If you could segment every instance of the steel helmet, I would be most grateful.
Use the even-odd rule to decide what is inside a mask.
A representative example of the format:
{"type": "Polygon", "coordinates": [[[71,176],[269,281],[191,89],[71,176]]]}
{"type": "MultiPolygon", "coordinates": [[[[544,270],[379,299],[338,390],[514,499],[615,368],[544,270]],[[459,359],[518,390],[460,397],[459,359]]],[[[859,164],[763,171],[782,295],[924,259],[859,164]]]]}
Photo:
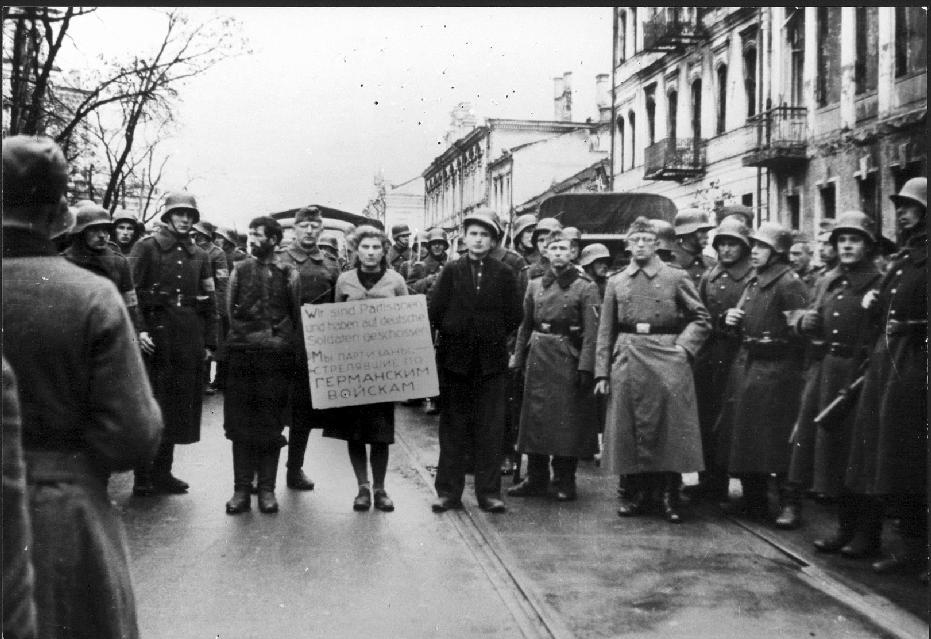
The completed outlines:
{"type": "Polygon", "coordinates": [[[538,221],[533,232],[533,237],[536,238],[541,234],[548,234],[554,231],[563,229],[561,223],[555,218],[543,218],[538,221]]]}
{"type": "Polygon", "coordinates": [[[91,226],[105,226],[109,228],[113,225],[108,211],[99,205],[94,204],[90,204],[81,207],[77,210],[76,221],[71,233],[75,235],[79,234],[91,226]]]}
{"type": "Polygon", "coordinates": [[[493,230],[496,238],[500,238],[503,231],[497,213],[493,210],[489,208],[477,208],[463,218],[462,226],[464,230],[469,223],[477,223],[485,226],[493,230]]]}
{"type": "Polygon", "coordinates": [[[139,220],[135,213],[133,213],[124,209],[120,209],[113,213],[112,220],[113,224],[115,225],[120,222],[126,221],[130,222],[135,225],[139,225],[139,220]]]}
{"type": "Polygon", "coordinates": [[[657,250],[667,250],[671,251],[675,249],[676,245],[676,231],[672,224],[662,219],[652,219],[651,221],[657,236],[657,250]]]}
{"type": "Polygon", "coordinates": [[[194,223],[200,222],[200,213],[194,196],[188,192],[184,191],[168,193],[164,203],[164,209],[160,218],[162,222],[169,223],[169,217],[171,212],[178,210],[190,210],[193,214],[193,219],[194,223]]]}
{"type": "Polygon", "coordinates": [[[579,264],[584,267],[589,265],[599,259],[606,259],[610,260],[611,257],[609,251],[606,246],[600,243],[593,243],[583,248],[579,260],[579,264]]]}
{"type": "Polygon", "coordinates": [[[433,227],[428,233],[427,239],[427,243],[438,242],[442,242],[445,248],[449,248],[449,242],[446,234],[444,230],[440,227],[433,227]]]}
{"type": "Polygon", "coordinates": [[[563,234],[571,241],[580,242],[582,237],[581,231],[576,227],[564,227],[562,230],[563,234]]]}
{"type": "Polygon", "coordinates": [[[748,206],[740,204],[741,205],[729,205],[720,207],[715,210],[716,220],[719,226],[725,218],[734,215],[740,217],[748,228],[752,226],[755,217],[754,210],[748,206]]]}
{"type": "Polygon", "coordinates": [[[524,214],[515,219],[513,229],[513,237],[516,238],[524,231],[537,225],[537,220],[535,215],[531,214],[524,214]]]}
{"type": "Polygon", "coordinates": [[[317,245],[322,247],[325,246],[330,247],[336,251],[340,251],[339,250],[338,240],[336,236],[331,233],[321,233],[317,240],[317,245]]]}
{"type": "Polygon", "coordinates": [[[396,240],[400,235],[406,234],[410,234],[410,228],[407,224],[403,224],[403,223],[392,226],[391,233],[392,239],[396,240]]]}
{"type": "Polygon", "coordinates": [[[840,214],[837,219],[834,228],[830,234],[830,242],[836,243],[838,234],[846,232],[854,232],[859,233],[868,238],[871,244],[875,244],[874,224],[872,219],[862,211],[856,210],[849,210],[840,214]]]}
{"type": "Polygon", "coordinates": [[[696,208],[687,208],[677,213],[674,219],[675,235],[680,236],[687,235],[694,232],[702,230],[709,230],[715,227],[711,222],[709,215],[705,212],[696,208]]]}
{"type": "Polygon", "coordinates": [[[193,230],[196,232],[206,236],[212,240],[214,235],[215,229],[214,225],[206,221],[200,221],[193,225],[193,230]]]}
{"type": "Polygon", "coordinates": [[[750,235],[750,239],[765,244],[770,247],[777,253],[784,256],[788,254],[790,248],[793,242],[792,233],[786,228],[779,223],[766,221],[762,223],[758,229],[750,235]]]}
{"type": "Polygon", "coordinates": [[[750,237],[751,233],[750,228],[745,224],[743,215],[730,215],[723,218],[716,230],[712,246],[714,247],[718,238],[725,237],[731,238],[741,242],[748,250],[750,247],[750,237]]]}
{"type": "Polygon", "coordinates": [[[231,228],[225,227],[218,227],[216,230],[216,234],[232,244],[236,244],[238,238],[235,233],[231,228]]]}
{"type": "Polygon", "coordinates": [[[891,195],[890,198],[896,206],[906,203],[901,200],[908,200],[917,202],[926,208],[927,202],[927,179],[924,177],[917,177],[908,180],[902,187],[898,194],[891,195]]]}

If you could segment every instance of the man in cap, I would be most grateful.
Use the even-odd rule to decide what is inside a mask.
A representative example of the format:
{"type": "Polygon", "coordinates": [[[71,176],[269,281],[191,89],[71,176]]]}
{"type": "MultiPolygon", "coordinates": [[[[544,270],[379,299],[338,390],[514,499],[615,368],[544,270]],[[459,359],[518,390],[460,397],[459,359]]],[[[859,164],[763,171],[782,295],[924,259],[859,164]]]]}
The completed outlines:
{"type": "Polygon", "coordinates": [[[641,514],[648,506],[655,492],[660,492],[663,516],[670,523],[680,523],[679,500],[681,473],[704,470],[691,364],[710,331],[708,314],[688,273],[665,264],[655,255],[656,231],[650,220],[639,216],[630,226],[626,240],[633,260],[625,269],[609,280],[602,308],[596,346],[595,393],[609,396],[602,461],[608,471],[628,476],[629,499],[622,499],[618,514],[623,517],[641,514]]]}
{"type": "MultiPolygon", "coordinates": [[[[875,336],[854,421],[851,453],[848,460],[845,486],[851,493],[881,498],[899,516],[902,545],[893,549],[889,556],[873,564],[873,569],[881,573],[904,570],[918,570],[927,581],[927,442],[928,430],[927,407],[927,218],[927,178],[921,177],[908,180],[897,194],[891,196],[903,245],[876,290],[867,293],[862,302],[869,310],[872,331],[875,336]]],[[[880,548],[875,529],[869,544],[860,544],[858,556],[869,556],[880,548]]]]}
{"type": "Polygon", "coordinates": [[[560,222],[554,218],[544,218],[539,220],[532,233],[531,240],[537,251],[539,257],[535,263],[531,264],[525,275],[524,279],[522,283],[524,288],[530,280],[543,275],[549,267],[548,260],[545,254],[545,241],[547,236],[552,232],[563,228],[560,222]]]}
{"type": "Polygon", "coordinates": [[[710,313],[712,331],[697,359],[694,374],[705,467],[696,485],[683,488],[683,492],[690,497],[707,500],[714,503],[727,501],[729,480],[726,471],[719,468],[716,459],[717,442],[715,424],[722,407],[730,368],[741,343],[734,332],[725,330],[723,321],[726,310],[735,307],[751,276],[750,251],[750,229],[744,222],[744,217],[735,215],[724,218],[714,234],[713,247],[718,255],[717,264],[702,277],[698,286],[700,299],[710,313]]]}
{"type": "Polygon", "coordinates": [[[113,242],[119,247],[120,252],[124,255],[128,256],[134,244],[140,237],[142,233],[142,226],[139,222],[135,214],[124,209],[119,209],[113,214],[112,219],[113,224],[112,237],[113,242]]]}
{"type": "Polygon", "coordinates": [[[789,261],[792,268],[803,282],[811,290],[813,289],[816,281],[823,273],[811,265],[812,255],[811,247],[805,237],[799,236],[792,245],[789,252],[789,261]]]}
{"type": "Polygon", "coordinates": [[[471,427],[474,437],[475,473],[475,494],[480,508],[492,512],[503,512],[506,506],[500,498],[501,475],[499,465],[503,440],[508,362],[508,338],[520,324],[521,316],[517,279],[511,269],[498,260],[490,258],[490,253],[500,237],[501,230],[493,211],[480,209],[465,216],[462,225],[468,255],[443,267],[428,302],[431,326],[438,332],[437,361],[440,375],[441,407],[439,430],[440,450],[435,486],[438,496],[431,507],[437,512],[460,507],[465,475],[465,445],[471,427]]]}
{"type": "Polygon", "coordinates": [[[55,255],[48,241],[53,229],[60,228],[68,207],[61,207],[68,179],[68,169],[63,153],[50,138],[13,135],[2,140],[2,217],[3,235],[2,294],[3,356],[16,373],[22,420],[22,437],[32,532],[30,545],[34,569],[34,593],[39,637],[77,636],[110,639],[139,636],[123,525],[107,494],[107,475],[146,463],[156,451],[162,426],[159,411],[146,377],[131,321],[114,284],[55,255]]]}
{"type": "MultiPolygon", "coordinates": [[[[225,252],[214,244],[215,229],[214,225],[206,221],[202,220],[193,225],[193,235],[195,243],[207,253],[216,288],[216,298],[220,327],[224,327],[228,325],[226,300],[231,267],[227,260],[225,252]]],[[[218,388],[216,380],[212,385],[209,380],[210,374],[210,366],[208,362],[205,368],[205,383],[204,392],[209,395],[214,394],[218,388]]],[[[218,349],[220,348],[225,337],[225,333],[219,333],[218,338],[218,349]]]]}
{"type": "Polygon", "coordinates": [[[94,204],[87,204],[79,209],[76,218],[76,223],[72,231],[72,243],[61,255],[74,264],[110,279],[117,287],[129,312],[141,343],[151,343],[139,306],[128,259],[108,242],[112,226],[109,214],[104,208],[94,204]]]}
{"type": "Polygon", "coordinates": [[[391,227],[391,233],[394,244],[389,248],[387,258],[389,267],[397,271],[403,262],[411,259],[410,239],[411,235],[410,227],[406,224],[398,224],[391,227]]]}
{"type": "Polygon", "coordinates": [[[696,286],[704,273],[715,265],[715,260],[702,252],[708,244],[708,231],[714,227],[707,213],[696,208],[687,208],[677,213],[674,220],[676,240],[676,245],[673,252],[675,261],[679,266],[687,271],[696,286]]]}
{"type": "MultiPolygon", "coordinates": [[[[338,264],[318,248],[318,239],[323,228],[322,212],[315,206],[306,206],[297,211],[294,220],[294,240],[288,248],[277,254],[278,261],[296,268],[300,282],[300,305],[330,303],[334,301],[334,287],[340,272],[338,264]]],[[[322,414],[313,408],[311,400],[308,363],[302,337],[299,344],[300,350],[291,396],[291,419],[289,428],[286,484],[289,488],[299,490],[313,490],[314,482],[308,478],[303,469],[305,454],[310,432],[315,427],[322,427],[322,414]]]]}
{"type": "Polygon", "coordinates": [[[812,294],[813,300],[806,311],[799,313],[793,325],[798,332],[809,339],[808,362],[798,418],[794,429],[785,503],[775,523],[778,528],[793,529],[800,525],[802,512],[801,491],[809,489],[838,501],[839,530],[834,537],[815,541],[815,548],[821,552],[837,552],[853,539],[857,515],[864,518],[881,516],[881,512],[873,503],[858,499],[842,491],[849,449],[851,419],[839,420],[836,428],[819,428],[814,422],[815,418],[857,374],[857,370],[865,357],[866,309],[860,304],[864,294],[878,285],[880,274],[870,258],[874,240],[872,220],[860,210],[841,213],[831,234],[839,256],[839,265],[819,279],[812,294]]]}
{"type": "Polygon", "coordinates": [[[133,276],[145,322],[150,329],[154,344],[141,343],[148,358],[150,379],[163,414],[165,429],[157,455],[150,468],[136,468],[134,494],[140,496],[151,495],[155,490],[175,494],[186,493],[190,485],[172,474],[175,445],[196,443],[200,439],[204,370],[217,345],[218,319],[213,275],[208,254],[194,242],[190,234],[193,225],[199,221],[200,215],[194,196],[186,191],[167,193],[161,218],[162,227],[151,236],[137,241],[130,254],[133,276]]]}

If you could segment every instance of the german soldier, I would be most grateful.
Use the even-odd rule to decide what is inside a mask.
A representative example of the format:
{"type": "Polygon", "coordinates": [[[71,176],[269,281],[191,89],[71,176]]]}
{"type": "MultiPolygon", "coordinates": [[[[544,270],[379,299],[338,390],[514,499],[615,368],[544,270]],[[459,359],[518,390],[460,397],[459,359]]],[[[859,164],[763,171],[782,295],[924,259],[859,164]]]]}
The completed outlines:
{"type": "Polygon", "coordinates": [[[132,247],[142,235],[143,227],[134,213],[129,212],[124,209],[120,209],[113,214],[112,219],[113,224],[112,237],[113,242],[117,244],[122,254],[128,256],[131,251],[132,247]]]}
{"type": "Polygon", "coordinates": [[[676,245],[673,253],[676,264],[687,271],[696,287],[702,275],[715,265],[715,260],[702,252],[708,243],[708,231],[714,227],[708,214],[699,209],[689,208],[678,212],[674,220],[676,239],[676,245]]]}
{"type": "Polygon", "coordinates": [[[186,493],[190,485],[171,474],[175,445],[196,443],[200,438],[204,368],[217,345],[217,317],[214,282],[208,254],[194,243],[190,235],[192,225],[201,219],[194,196],[185,191],[167,194],[161,220],[163,224],[152,236],[141,239],[133,248],[129,258],[144,320],[152,335],[152,341],[139,340],[148,357],[150,380],[165,421],[163,438],[151,468],[136,468],[134,495],[150,495],[156,489],[175,494],[186,493]]]}
{"type": "Polygon", "coordinates": [[[761,520],[769,519],[767,494],[769,475],[775,474],[784,500],[784,480],[789,461],[789,436],[797,415],[802,384],[804,340],[790,330],[788,319],[791,312],[806,308],[808,301],[808,289],[788,264],[788,253],[792,239],[790,231],[776,222],[764,222],[751,236],[751,263],[755,269],[736,305],[724,313],[724,326],[740,335],[741,345],[730,370],[724,402],[716,426],[718,464],[730,474],[740,478],[743,488],[744,500],[741,505],[750,517],[761,520]]]}
{"type": "Polygon", "coordinates": [[[801,491],[810,487],[817,493],[838,499],[839,532],[831,539],[814,541],[819,552],[837,552],[852,539],[857,512],[866,515],[876,507],[842,491],[849,449],[851,419],[845,419],[839,426],[829,430],[815,425],[814,419],[856,375],[864,356],[866,312],[861,305],[862,296],[877,285],[881,276],[869,257],[875,239],[870,218],[860,211],[848,211],[840,215],[831,234],[841,262],[817,281],[812,303],[794,322],[795,329],[810,340],[805,384],[793,440],[786,499],[776,523],[778,528],[793,529],[801,525],[801,491]]]}
{"type": "Polygon", "coordinates": [[[650,220],[640,216],[630,226],[626,240],[633,260],[624,270],[609,279],[601,312],[596,348],[595,393],[609,396],[604,442],[603,463],[609,471],[629,476],[630,499],[622,499],[619,516],[631,516],[643,513],[653,489],[661,489],[663,515],[671,523],[680,523],[679,502],[681,473],[703,470],[701,444],[691,363],[709,332],[708,312],[701,303],[694,285],[686,272],[662,263],[655,254],[656,231],[650,220]]]}
{"type": "Polygon", "coordinates": [[[524,214],[515,219],[512,235],[512,248],[522,256],[528,264],[533,264],[540,259],[540,255],[536,247],[533,243],[533,233],[536,227],[537,221],[536,217],[532,214],[524,214]]]}
{"type": "Polygon", "coordinates": [[[511,496],[544,496],[550,493],[550,458],[552,454],[553,486],[558,501],[570,501],[576,498],[575,474],[579,457],[592,457],[597,451],[595,402],[592,395],[595,343],[597,328],[595,309],[600,303],[597,285],[571,265],[570,240],[563,229],[548,235],[547,251],[550,259],[550,269],[541,277],[531,281],[524,298],[523,320],[518,333],[511,367],[524,370],[523,404],[521,409],[517,450],[528,455],[527,479],[506,491],[511,496]]]}
{"type": "MultiPolygon", "coordinates": [[[[277,259],[284,264],[290,264],[297,270],[300,280],[300,305],[330,303],[334,301],[334,287],[340,273],[338,264],[320,250],[317,240],[323,227],[322,213],[318,207],[310,206],[298,210],[294,219],[294,241],[287,249],[277,254],[277,259]]],[[[291,424],[289,428],[286,484],[289,488],[299,490],[313,490],[314,482],[307,477],[303,470],[304,459],[310,432],[322,418],[322,413],[313,409],[311,401],[309,375],[306,354],[301,336],[300,345],[300,357],[292,390],[291,424]]]]}
{"type": "MultiPolygon", "coordinates": [[[[219,318],[219,328],[225,328],[229,323],[227,316],[227,291],[229,284],[230,272],[232,267],[227,260],[225,252],[214,244],[215,228],[211,223],[202,220],[193,225],[193,235],[195,244],[204,250],[208,255],[216,289],[216,301],[219,318]]],[[[217,390],[217,382],[210,384],[210,362],[208,361],[205,367],[205,393],[212,396],[217,390]]],[[[218,335],[218,349],[222,344],[225,333],[221,331],[218,335]]],[[[219,386],[223,385],[222,379],[219,386]]]]}
{"type": "Polygon", "coordinates": [[[395,243],[389,248],[387,257],[389,267],[397,271],[404,262],[411,259],[411,251],[410,242],[411,234],[410,227],[406,224],[397,224],[392,227],[391,231],[392,239],[395,243]]]}
{"type": "MultiPolygon", "coordinates": [[[[882,279],[877,292],[869,292],[862,302],[868,307],[876,337],[869,360],[854,422],[852,444],[845,484],[848,490],[857,494],[883,498],[899,516],[903,547],[892,552],[889,557],[873,564],[873,569],[880,573],[917,568],[927,575],[927,362],[927,233],[926,224],[927,178],[913,178],[905,183],[898,194],[892,196],[904,246],[882,279]]],[[[857,552],[846,555],[869,556],[879,549],[879,526],[874,527],[863,544],[860,531],[846,548],[857,552]]]]}
{"type": "Polygon", "coordinates": [[[799,238],[791,245],[789,254],[790,264],[799,277],[812,292],[816,282],[823,273],[811,265],[812,253],[811,249],[807,241],[803,238],[799,238]]]}

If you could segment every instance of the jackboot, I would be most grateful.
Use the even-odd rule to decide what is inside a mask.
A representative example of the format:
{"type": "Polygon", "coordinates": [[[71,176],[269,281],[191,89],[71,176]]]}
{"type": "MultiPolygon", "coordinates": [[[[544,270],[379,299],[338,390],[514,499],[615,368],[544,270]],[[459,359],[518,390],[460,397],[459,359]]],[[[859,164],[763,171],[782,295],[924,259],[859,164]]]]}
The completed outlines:
{"type": "Polygon", "coordinates": [[[791,484],[787,484],[780,487],[780,513],[775,521],[775,525],[777,528],[789,530],[797,529],[801,524],[801,514],[802,510],[801,495],[801,490],[797,485],[791,484]]]}
{"type": "Polygon", "coordinates": [[[682,518],[679,509],[679,500],[681,481],[681,475],[678,473],[668,472],[664,474],[664,486],[661,501],[664,518],[670,523],[682,523],[682,518]]]}
{"type": "Polygon", "coordinates": [[[508,496],[517,497],[545,497],[548,493],[550,479],[549,470],[549,457],[546,455],[532,454],[528,454],[528,461],[527,478],[518,484],[507,489],[506,492],[508,496]]]}
{"type": "Polygon", "coordinates": [[[855,559],[876,557],[880,553],[883,518],[883,505],[877,498],[862,496],[854,535],[850,542],[839,550],[840,554],[846,557],[855,559]]]}
{"type": "Polygon", "coordinates": [[[226,513],[231,514],[237,514],[251,510],[251,482],[255,469],[255,461],[253,451],[247,444],[240,442],[232,442],[234,486],[234,494],[226,504],[226,513]]]}
{"type": "Polygon", "coordinates": [[[872,564],[872,571],[881,574],[888,574],[900,572],[917,572],[928,569],[927,540],[919,537],[903,537],[901,550],[894,551],[887,557],[872,564]]]}
{"type": "Polygon", "coordinates": [[[814,540],[813,544],[817,552],[826,553],[835,553],[852,541],[855,534],[858,510],[858,499],[853,495],[844,494],[837,499],[837,509],[838,527],[833,536],[827,538],[814,540]]]}
{"type": "Polygon", "coordinates": [[[280,451],[278,447],[271,449],[266,449],[259,452],[258,465],[258,500],[259,510],[263,513],[273,513],[278,512],[279,506],[274,493],[280,451]]]}
{"type": "Polygon", "coordinates": [[[573,501],[577,499],[576,476],[575,478],[578,463],[578,459],[574,457],[570,457],[554,456],[552,464],[554,473],[554,478],[553,482],[555,489],[555,496],[558,501],[573,501]]]}
{"type": "Polygon", "coordinates": [[[645,511],[646,497],[646,491],[649,487],[646,484],[644,475],[639,474],[631,474],[627,475],[622,475],[624,487],[624,495],[619,496],[620,502],[618,510],[618,515],[623,517],[636,516],[641,514],[645,511]]]}

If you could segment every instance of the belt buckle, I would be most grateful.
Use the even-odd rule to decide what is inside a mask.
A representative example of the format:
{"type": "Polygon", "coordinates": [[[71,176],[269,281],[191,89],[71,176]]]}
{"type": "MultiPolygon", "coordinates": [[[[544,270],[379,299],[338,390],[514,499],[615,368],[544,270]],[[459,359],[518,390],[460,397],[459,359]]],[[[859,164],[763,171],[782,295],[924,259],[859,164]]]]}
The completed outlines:
{"type": "Polygon", "coordinates": [[[178,292],[176,299],[176,305],[177,307],[181,307],[182,305],[182,295],[179,293],[178,292]]]}
{"type": "Polygon", "coordinates": [[[541,322],[540,326],[542,331],[542,332],[549,333],[551,330],[551,324],[549,323],[541,322]]]}
{"type": "Polygon", "coordinates": [[[637,334],[650,334],[651,324],[644,322],[639,322],[635,324],[635,330],[637,334]]]}

